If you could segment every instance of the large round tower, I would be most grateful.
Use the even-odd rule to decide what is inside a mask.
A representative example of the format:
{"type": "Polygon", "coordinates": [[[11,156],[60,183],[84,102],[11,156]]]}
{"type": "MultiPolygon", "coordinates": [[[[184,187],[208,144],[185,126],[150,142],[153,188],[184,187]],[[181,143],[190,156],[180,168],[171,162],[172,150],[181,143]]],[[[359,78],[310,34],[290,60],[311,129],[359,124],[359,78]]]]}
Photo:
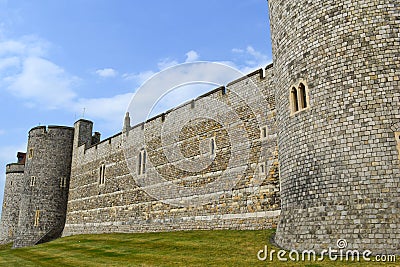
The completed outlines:
{"type": "Polygon", "coordinates": [[[21,200],[18,229],[16,238],[14,242],[14,247],[21,247],[33,245],[51,240],[60,237],[65,223],[66,210],[71,164],[74,133],[74,128],[57,126],[39,126],[30,130],[28,140],[27,155],[21,200]]]}
{"type": "Polygon", "coordinates": [[[0,229],[0,240],[1,244],[5,244],[14,241],[18,223],[20,200],[21,202],[21,192],[24,175],[24,163],[20,162],[21,163],[14,163],[6,165],[6,177],[3,200],[3,204],[1,216],[0,229]]]}
{"type": "Polygon", "coordinates": [[[400,136],[400,87],[399,83],[400,67],[400,40],[399,23],[400,5],[398,0],[360,0],[344,1],[322,0],[269,0],[276,95],[278,116],[282,211],[275,241],[284,248],[303,250],[313,249],[320,251],[329,247],[337,249],[337,239],[346,239],[349,249],[370,250],[374,253],[394,252],[400,254],[400,136]]]}

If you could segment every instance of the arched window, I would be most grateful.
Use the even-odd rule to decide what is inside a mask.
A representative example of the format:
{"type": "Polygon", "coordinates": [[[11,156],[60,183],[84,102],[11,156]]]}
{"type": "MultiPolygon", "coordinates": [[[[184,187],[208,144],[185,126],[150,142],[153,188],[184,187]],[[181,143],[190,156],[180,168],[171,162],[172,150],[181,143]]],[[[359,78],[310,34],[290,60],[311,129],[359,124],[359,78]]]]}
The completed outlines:
{"type": "Polygon", "coordinates": [[[291,114],[294,114],[303,110],[309,107],[308,97],[308,93],[306,84],[303,82],[301,82],[296,85],[292,86],[290,92],[290,108],[291,114]]]}
{"type": "Polygon", "coordinates": [[[298,97],[297,90],[294,86],[291,91],[291,103],[292,113],[296,112],[299,110],[298,101],[298,97]]]}
{"type": "Polygon", "coordinates": [[[307,106],[307,98],[306,91],[305,87],[303,83],[300,83],[299,88],[299,103],[300,101],[299,105],[300,109],[302,109],[307,108],[308,104],[307,106]]]}

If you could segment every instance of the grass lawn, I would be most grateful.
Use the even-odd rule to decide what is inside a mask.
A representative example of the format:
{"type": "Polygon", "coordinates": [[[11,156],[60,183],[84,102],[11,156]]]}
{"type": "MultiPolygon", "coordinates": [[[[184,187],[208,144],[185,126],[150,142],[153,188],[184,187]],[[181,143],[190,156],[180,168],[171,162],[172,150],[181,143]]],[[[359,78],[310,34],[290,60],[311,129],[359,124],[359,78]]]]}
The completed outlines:
{"type": "Polygon", "coordinates": [[[262,262],[257,259],[257,252],[267,245],[269,249],[274,248],[269,241],[275,230],[249,231],[196,231],[159,233],[123,234],[80,235],[62,238],[48,243],[28,248],[16,249],[11,249],[11,245],[0,246],[0,266],[307,266],[311,267],[322,266],[400,266],[400,258],[398,257],[395,263],[357,262],[346,263],[338,261],[334,262],[327,259],[317,262],[280,262],[275,258],[274,262],[266,261],[262,262]]]}

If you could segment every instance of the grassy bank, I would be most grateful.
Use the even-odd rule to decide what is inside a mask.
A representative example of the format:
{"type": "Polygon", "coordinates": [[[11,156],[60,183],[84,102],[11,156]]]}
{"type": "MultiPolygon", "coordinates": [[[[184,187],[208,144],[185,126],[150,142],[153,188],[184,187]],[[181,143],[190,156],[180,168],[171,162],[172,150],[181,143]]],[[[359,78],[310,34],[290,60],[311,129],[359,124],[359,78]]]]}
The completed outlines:
{"type": "Polygon", "coordinates": [[[275,258],[274,262],[262,262],[257,259],[257,252],[266,245],[270,248],[276,248],[269,243],[274,230],[264,230],[262,231],[196,231],[161,233],[125,234],[80,235],[58,239],[52,242],[28,248],[18,249],[11,249],[10,245],[0,247],[0,266],[311,266],[400,266],[400,259],[397,257],[397,263],[389,263],[383,264],[374,262],[346,263],[338,261],[334,262],[326,259],[321,262],[304,262],[300,263],[288,262],[280,262],[275,258]]]}

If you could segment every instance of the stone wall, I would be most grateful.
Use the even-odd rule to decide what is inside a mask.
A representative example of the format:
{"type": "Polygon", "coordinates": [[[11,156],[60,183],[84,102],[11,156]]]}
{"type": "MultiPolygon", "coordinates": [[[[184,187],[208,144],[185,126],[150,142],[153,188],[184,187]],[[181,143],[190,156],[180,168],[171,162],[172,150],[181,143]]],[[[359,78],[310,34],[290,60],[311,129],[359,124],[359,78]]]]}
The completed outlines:
{"type": "Polygon", "coordinates": [[[1,216],[0,229],[0,240],[1,244],[9,243],[13,241],[15,237],[17,229],[19,213],[19,207],[21,200],[21,193],[24,174],[24,164],[13,163],[6,166],[6,179],[4,191],[2,212],[1,216]]]}
{"type": "Polygon", "coordinates": [[[83,145],[74,147],[66,225],[62,235],[89,233],[161,231],[203,229],[261,229],[275,227],[280,211],[279,178],[277,156],[277,132],[275,118],[275,106],[272,88],[272,66],[268,66],[266,70],[259,70],[227,85],[163,114],[96,144],[90,145],[92,124],[88,121],[78,121],[75,125],[75,135],[83,133],[79,139],[83,145]],[[212,163],[205,168],[197,170],[185,169],[167,153],[172,150],[175,145],[185,158],[194,162],[200,158],[213,158],[212,163]],[[221,177],[228,172],[233,158],[242,156],[238,152],[248,156],[234,167],[242,172],[232,173],[225,182],[230,183],[230,178],[234,183],[232,188],[221,186],[221,177]],[[143,148],[147,153],[145,174],[138,174],[139,156],[143,148]],[[170,144],[161,137],[164,127],[169,129],[164,135],[178,138],[170,144]],[[268,127],[268,138],[260,138],[260,126],[268,127]],[[201,191],[209,185],[222,187],[219,191],[208,192],[201,191]],[[212,138],[216,139],[215,155],[212,157],[209,145],[212,138]],[[189,191],[188,195],[172,194],[175,187],[189,191]],[[100,183],[101,168],[105,166],[105,183],[100,183]],[[246,138],[248,147],[238,151],[232,151],[243,144],[246,138]],[[265,174],[260,175],[259,167],[262,162],[265,166],[265,174]],[[226,107],[232,109],[237,116],[233,118],[227,112],[226,107]],[[192,115],[209,114],[202,118],[190,119],[192,115]],[[234,136],[241,129],[246,136],[234,136]],[[213,101],[219,102],[221,106],[209,105],[213,101]],[[219,120],[209,118],[219,113],[219,120]],[[176,128],[167,128],[168,123],[176,128]],[[210,201],[200,201],[209,197],[210,201]],[[161,181],[152,183],[155,178],[161,181]],[[240,179],[234,180],[241,173],[240,179]],[[240,128],[236,133],[234,127],[240,128]]]}
{"type": "Polygon", "coordinates": [[[397,0],[361,0],[343,1],[321,0],[269,0],[274,68],[274,83],[278,116],[282,211],[276,238],[277,243],[287,249],[317,249],[336,248],[337,239],[347,239],[348,249],[368,249],[375,253],[400,252],[400,164],[396,147],[395,132],[399,132],[400,108],[400,87],[399,80],[400,70],[399,45],[400,41],[399,22],[400,5],[397,0]],[[291,115],[289,99],[290,89],[302,79],[308,84],[309,108],[291,115]]]}
{"type": "Polygon", "coordinates": [[[68,189],[71,167],[73,139],[74,137],[74,129],[70,127],[52,126],[41,126],[30,129],[27,149],[28,153],[25,165],[24,179],[23,179],[18,228],[13,247],[21,247],[33,245],[51,240],[60,237],[65,221],[66,211],[66,207],[68,196],[68,189]]]}

